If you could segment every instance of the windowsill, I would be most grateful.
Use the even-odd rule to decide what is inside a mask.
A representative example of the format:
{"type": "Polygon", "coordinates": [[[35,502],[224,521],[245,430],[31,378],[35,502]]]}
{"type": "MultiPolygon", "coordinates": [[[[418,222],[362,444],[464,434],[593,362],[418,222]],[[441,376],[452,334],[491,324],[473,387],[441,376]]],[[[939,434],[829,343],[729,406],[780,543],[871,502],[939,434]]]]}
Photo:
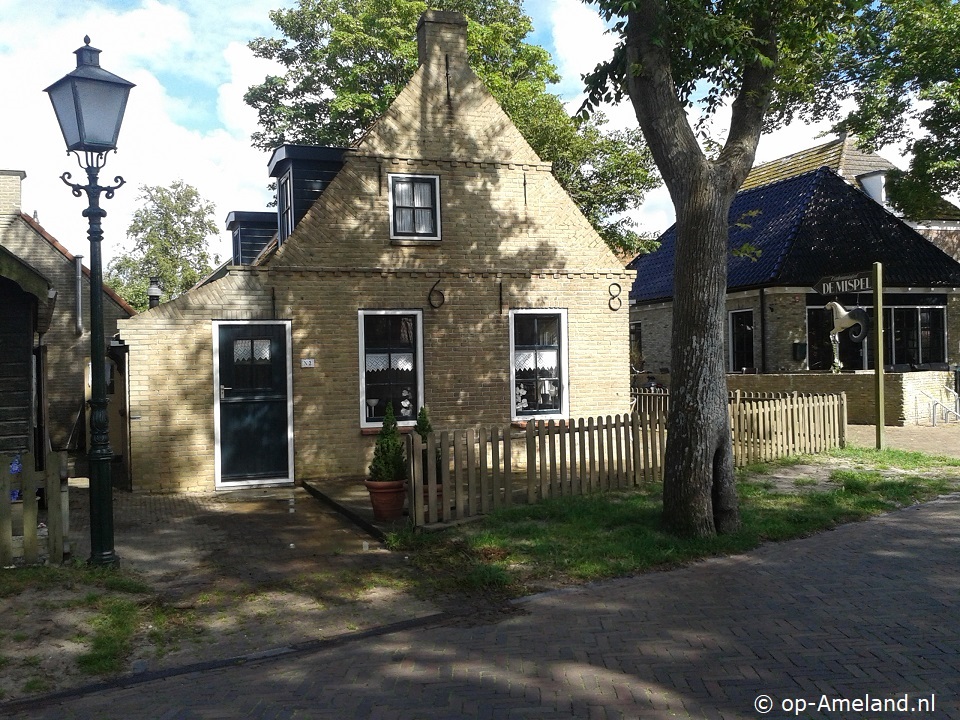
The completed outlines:
{"type": "MultiPolygon", "coordinates": [[[[360,432],[362,436],[375,436],[379,434],[381,427],[361,427],[360,432]]],[[[413,431],[415,422],[408,425],[398,425],[398,431],[402,434],[408,434],[413,431]]]]}
{"type": "Polygon", "coordinates": [[[569,422],[569,418],[566,416],[558,414],[551,414],[553,415],[533,416],[511,420],[511,425],[516,428],[522,429],[526,429],[527,425],[531,423],[535,423],[539,421],[551,421],[558,422],[562,420],[569,422]]]}
{"type": "Polygon", "coordinates": [[[395,237],[397,238],[391,238],[391,244],[397,246],[437,246],[441,245],[441,238],[436,238],[395,237]]]}

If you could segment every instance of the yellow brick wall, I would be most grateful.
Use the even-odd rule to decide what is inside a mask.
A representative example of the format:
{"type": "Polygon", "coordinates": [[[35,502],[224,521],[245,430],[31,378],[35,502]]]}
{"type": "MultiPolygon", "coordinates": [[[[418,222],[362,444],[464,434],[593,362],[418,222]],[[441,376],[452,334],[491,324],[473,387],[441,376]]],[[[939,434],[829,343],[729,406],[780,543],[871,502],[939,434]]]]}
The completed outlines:
{"type": "Polygon", "coordinates": [[[615,312],[608,307],[610,283],[628,281],[621,276],[530,276],[489,273],[458,274],[371,272],[315,273],[299,271],[271,272],[281,313],[293,319],[294,419],[296,438],[296,475],[301,478],[340,474],[363,475],[370,460],[375,437],[361,434],[358,308],[423,310],[425,402],[436,430],[509,424],[511,416],[512,389],[510,385],[509,310],[520,308],[565,308],[568,312],[570,396],[571,417],[627,412],[629,400],[625,309],[615,312]],[[433,286],[444,294],[444,304],[435,310],[426,299],[433,286]],[[300,359],[314,358],[315,368],[300,368],[300,359]]]}
{"type": "Polygon", "coordinates": [[[260,283],[260,273],[245,271],[236,273],[120,323],[121,336],[129,347],[128,361],[130,366],[129,398],[131,465],[134,490],[171,491],[208,491],[214,488],[214,405],[212,319],[270,319],[273,315],[272,294],[260,283]]]}

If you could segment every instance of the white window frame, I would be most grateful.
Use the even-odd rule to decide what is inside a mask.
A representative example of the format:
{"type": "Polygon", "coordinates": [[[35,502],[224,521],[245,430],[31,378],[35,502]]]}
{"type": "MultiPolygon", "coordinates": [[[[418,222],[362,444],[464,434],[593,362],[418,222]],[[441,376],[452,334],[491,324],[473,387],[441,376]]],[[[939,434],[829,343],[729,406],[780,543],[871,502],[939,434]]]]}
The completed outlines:
{"type": "Polygon", "coordinates": [[[278,216],[278,242],[282,243],[293,233],[295,226],[295,211],[293,203],[293,174],[291,169],[280,177],[277,184],[278,216]]]}
{"type": "Polygon", "coordinates": [[[433,174],[418,174],[408,173],[398,174],[388,174],[389,225],[390,231],[390,239],[401,243],[436,242],[441,240],[440,181],[440,176],[433,174]],[[436,220],[435,231],[433,235],[397,234],[394,223],[394,181],[403,179],[430,180],[433,184],[435,207],[434,206],[436,220]]]}
{"type": "Polygon", "coordinates": [[[569,392],[570,388],[569,373],[568,310],[563,308],[527,308],[523,309],[510,309],[509,314],[509,341],[510,353],[509,357],[510,369],[509,397],[511,412],[512,421],[537,420],[554,420],[567,419],[569,415],[569,392]],[[560,319],[560,378],[561,406],[559,412],[551,413],[522,413],[517,411],[515,394],[516,390],[515,329],[515,316],[520,315],[531,315],[558,315],[560,319]]]}
{"type": "Polygon", "coordinates": [[[735,373],[739,373],[744,369],[740,367],[734,367],[734,355],[735,351],[734,342],[734,315],[744,313],[750,313],[751,319],[751,353],[754,363],[752,367],[756,367],[755,347],[756,331],[754,308],[742,308],[740,309],[728,311],[728,364],[729,372],[735,373]]]}
{"type": "MultiPolygon", "coordinates": [[[[417,368],[417,409],[424,407],[423,325],[423,311],[418,309],[364,310],[360,309],[358,313],[359,383],[359,415],[361,428],[382,428],[382,421],[367,420],[366,389],[365,377],[366,373],[366,363],[364,321],[365,316],[386,315],[402,316],[409,315],[415,316],[417,338],[415,350],[415,356],[417,368]]],[[[397,417],[398,426],[412,426],[416,424],[416,418],[409,420],[402,420],[397,417]]]]}

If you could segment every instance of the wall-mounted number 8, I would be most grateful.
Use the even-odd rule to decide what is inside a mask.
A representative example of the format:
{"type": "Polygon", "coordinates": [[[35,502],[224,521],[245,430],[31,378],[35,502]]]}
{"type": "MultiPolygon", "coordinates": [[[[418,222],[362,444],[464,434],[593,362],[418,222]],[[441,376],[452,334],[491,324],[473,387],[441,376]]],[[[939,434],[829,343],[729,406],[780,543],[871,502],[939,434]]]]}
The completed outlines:
{"type": "Polygon", "coordinates": [[[618,283],[611,283],[608,289],[610,296],[608,303],[608,305],[612,311],[618,311],[622,306],[622,301],[620,297],[622,289],[618,283]]]}

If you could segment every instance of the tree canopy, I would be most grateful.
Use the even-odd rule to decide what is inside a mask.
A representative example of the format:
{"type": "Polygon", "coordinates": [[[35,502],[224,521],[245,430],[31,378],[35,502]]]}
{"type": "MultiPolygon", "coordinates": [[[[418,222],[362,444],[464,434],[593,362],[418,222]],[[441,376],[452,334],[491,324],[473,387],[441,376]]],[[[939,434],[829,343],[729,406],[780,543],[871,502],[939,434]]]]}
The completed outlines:
{"type": "Polygon", "coordinates": [[[281,63],[285,72],[250,88],[244,99],[258,112],[260,128],[251,138],[255,147],[269,150],[284,143],[349,146],[386,110],[417,68],[416,27],[420,15],[429,7],[462,12],[467,18],[469,62],[540,157],[554,163],[554,174],[612,249],[628,255],[645,246],[632,220],[622,214],[639,206],[646,191],[658,185],[653,163],[639,131],[608,132],[603,116],[577,122],[567,113],[560,99],[547,88],[560,78],[547,50],[525,41],[533,26],[518,0],[441,0],[428,3],[417,0],[300,0],[294,8],[272,11],[269,16],[283,37],[256,39],[249,44],[255,55],[281,63]]]}
{"type": "Polygon", "coordinates": [[[818,102],[832,94],[831,58],[836,58],[842,40],[857,27],[857,13],[866,5],[859,0],[726,0],[721,3],[696,0],[600,0],[600,11],[621,39],[612,57],[586,79],[588,92],[585,112],[605,101],[629,97],[641,129],[672,198],[677,213],[671,360],[671,406],[665,462],[663,521],[666,528],[682,535],[704,536],[735,531],[740,525],[727,405],[725,335],[729,207],[752,165],[762,129],[802,112],[815,113],[818,102]],[[689,111],[698,104],[704,119],[729,108],[729,125],[724,140],[703,146],[689,111]]]}
{"type": "Polygon", "coordinates": [[[147,288],[151,277],[159,277],[162,292],[161,301],[173,299],[192,287],[212,270],[211,263],[219,264],[219,257],[210,254],[208,239],[217,234],[217,226],[213,219],[215,206],[202,198],[196,188],[178,179],[168,187],[141,185],[138,199],[143,204],[135,212],[126,235],[134,244],[108,264],[105,281],[139,312],[148,308],[147,288]]]}
{"type": "Polygon", "coordinates": [[[943,195],[960,192],[960,43],[960,5],[954,0],[889,0],[862,6],[857,26],[840,38],[833,76],[835,88],[834,102],[823,107],[834,118],[842,115],[838,100],[852,99],[856,108],[838,123],[838,127],[852,131],[868,149],[877,149],[888,144],[904,141],[912,159],[908,173],[894,173],[889,184],[891,202],[912,218],[929,217],[943,195]]]}

